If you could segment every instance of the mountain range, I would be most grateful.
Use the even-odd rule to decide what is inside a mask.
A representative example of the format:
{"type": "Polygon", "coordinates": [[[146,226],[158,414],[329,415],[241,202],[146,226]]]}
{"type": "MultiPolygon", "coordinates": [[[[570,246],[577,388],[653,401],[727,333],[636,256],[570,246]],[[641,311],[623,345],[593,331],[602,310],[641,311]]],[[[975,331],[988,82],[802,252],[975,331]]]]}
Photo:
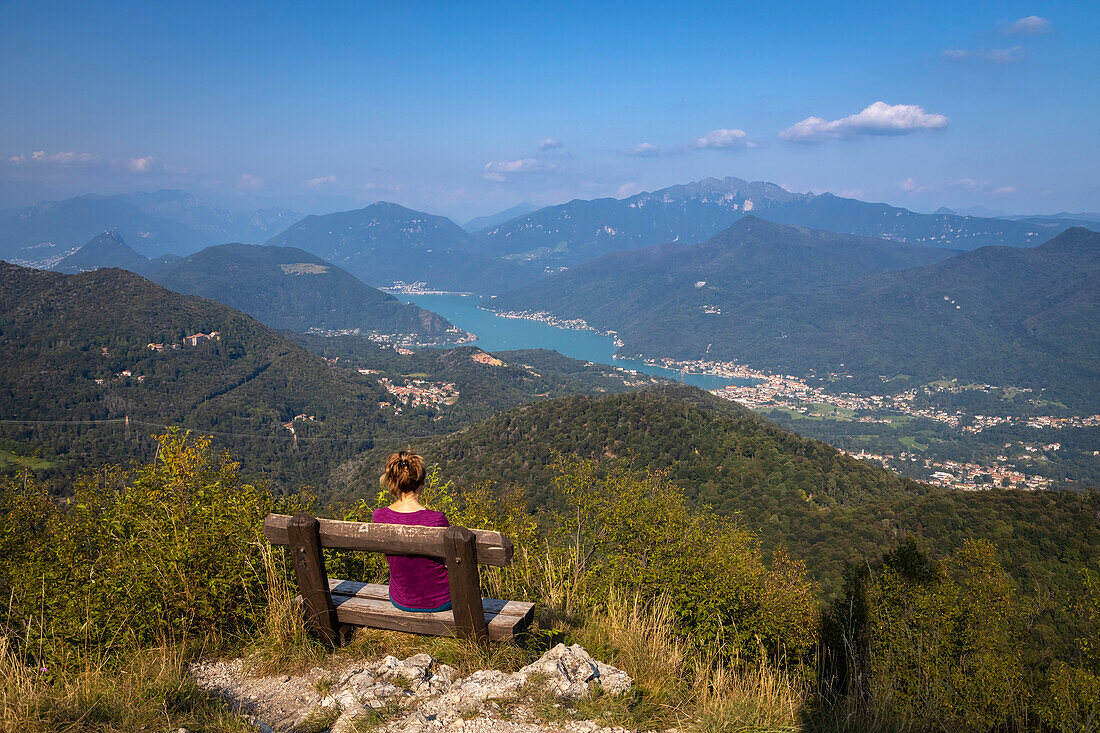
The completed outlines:
{"type": "Polygon", "coordinates": [[[593,328],[616,331],[626,342],[625,350],[656,355],[702,357],[711,341],[723,347],[719,322],[727,314],[750,303],[793,291],[835,287],[871,273],[931,264],[952,256],[948,250],[778,224],[748,215],[702,244],[672,244],[609,254],[528,286],[485,301],[485,306],[498,311],[550,312],[559,317],[585,319],[593,328]]]}
{"type": "Polygon", "coordinates": [[[409,284],[421,282],[431,289],[485,293],[496,293],[533,280],[537,274],[514,263],[480,252],[475,238],[448,218],[411,210],[393,203],[379,202],[359,210],[306,217],[269,241],[269,245],[298,247],[345,268],[368,284],[382,287],[398,282],[409,284]]]}
{"type": "Polygon", "coordinates": [[[777,185],[728,177],[720,180],[711,178],[619,199],[578,200],[548,207],[479,232],[483,252],[541,266],[570,267],[614,251],[630,250],[669,242],[700,243],[746,215],[753,214],[772,221],[949,249],[971,249],[988,245],[1026,246],[1039,243],[1068,227],[1063,222],[1030,219],[1023,221],[961,216],[953,214],[922,214],[884,204],[869,203],[828,194],[793,193],[777,185]]]}
{"type": "Polygon", "coordinates": [[[53,269],[70,274],[115,266],[136,272],[178,293],[203,296],[246,312],[269,327],[295,331],[356,331],[383,336],[388,340],[438,344],[463,340],[467,335],[439,316],[367,285],[345,271],[309,253],[295,248],[237,244],[216,245],[184,258],[164,257],[153,261],[137,253],[114,231],[103,233],[57,264],[53,269]]]}

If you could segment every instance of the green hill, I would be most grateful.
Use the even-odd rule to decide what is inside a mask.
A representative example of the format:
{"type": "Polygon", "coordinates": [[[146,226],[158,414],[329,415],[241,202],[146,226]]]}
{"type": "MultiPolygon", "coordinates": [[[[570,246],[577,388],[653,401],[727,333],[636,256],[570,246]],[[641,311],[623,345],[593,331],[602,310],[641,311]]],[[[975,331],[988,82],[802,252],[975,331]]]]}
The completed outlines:
{"type": "MultiPolygon", "coordinates": [[[[710,506],[760,532],[767,547],[787,545],[826,589],[836,588],[848,562],[857,564],[910,535],[946,554],[969,538],[987,538],[997,543],[1005,563],[1023,588],[1033,589],[1036,583],[1076,590],[1080,565],[1100,559],[1100,494],[1063,492],[947,492],[914,482],[845,456],[826,444],[790,433],[748,410],[691,387],[675,385],[604,397],[566,397],[515,408],[446,436],[421,441],[415,445],[429,462],[440,465],[443,475],[465,487],[481,481],[523,486],[532,508],[560,505],[554,485],[556,454],[621,462],[638,469],[666,470],[692,501],[710,506]]],[[[350,462],[337,472],[347,487],[370,482],[382,457],[376,450],[350,462]]]]}
{"type": "Polygon", "coordinates": [[[304,332],[312,328],[324,330],[352,330],[392,336],[391,340],[402,340],[406,335],[421,343],[442,343],[456,340],[465,335],[442,317],[366,285],[344,270],[300,249],[258,245],[226,244],[207,248],[188,257],[145,271],[149,278],[174,291],[213,299],[249,314],[272,328],[304,332]]]}
{"type": "Polygon", "coordinates": [[[772,224],[747,217],[704,245],[678,247],[671,245],[609,256],[553,277],[543,283],[486,301],[495,310],[547,311],[563,317],[582,318],[596,328],[616,331],[625,344],[622,352],[692,359],[734,360],[769,370],[800,374],[840,372],[851,374],[851,388],[883,391],[883,376],[894,390],[945,378],[1046,390],[1044,399],[1061,401],[1077,410],[1100,410],[1100,373],[1094,356],[1100,352],[1100,234],[1078,226],[1035,248],[986,247],[936,262],[945,251],[889,243],[772,224]]]}
{"type": "Polygon", "coordinates": [[[402,354],[355,337],[323,337],[312,335],[295,335],[294,339],[312,351],[349,369],[369,369],[401,386],[411,380],[453,383],[460,394],[458,401],[439,412],[406,412],[408,435],[413,436],[445,433],[525,403],[568,395],[597,395],[623,392],[640,387],[657,385],[666,381],[649,375],[624,373],[613,367],[576,360],[549,350],[502,351],[491,355],[472,345],[448,349],[421,349],[412,354],[402,354]]]}
{"type": "Polygon", "coordinates": [[[236,310],[202,298],[177,294],[128,271],[109,269],[74,275],[32,270],[0,262],[0,393],[0,415],[9,422],[0,429],[1,436],[52,451],[61,469],[151,458],[149,435],[169,423],[217,433],[220,444],[253,458],[275,481],[306,480],[341,455],[347,457],[370,446],[390,420],[377,406],[386,393],[372,380],[334,366],[236,310]],[[300,414],[316,418],[293,422],[298,441],[284,426],[300,414]],[[218,333],[216,338],[185,340],[189,335],[218,333]],[[25,421],[61,421],[46,424],[25,421]]]}
{"type": "Polygon", "coordinates": [[[447,218],[419,212],[386,202],[379,202],[362,209],[319,216],[308,216],[268,241],[268,245],[289,246],[304,249],[346,269],[365,282],[379,288],[398,282],[411,283],[422,282],[435,289],[470,292],[495,293],[534,279],[534,275],[516,264],[478,252],[477,243],[469,233],[447,218]]]}

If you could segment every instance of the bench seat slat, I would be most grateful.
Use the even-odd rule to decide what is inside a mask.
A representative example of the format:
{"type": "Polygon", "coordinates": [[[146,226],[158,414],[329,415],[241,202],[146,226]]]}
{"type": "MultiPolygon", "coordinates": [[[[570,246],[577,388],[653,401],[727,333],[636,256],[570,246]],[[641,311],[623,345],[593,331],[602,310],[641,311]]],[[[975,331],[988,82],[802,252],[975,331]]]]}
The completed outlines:
{"type": "MultiPolygon", "coordinates": [[[[402,611],[393,606],[388,597],[388,586],[335,579],[329,579],[329,584],[338,619],[342,623],[433,635],[455,635],[455,624],[453,612],[417,613],[402,611]]],[[[515,601],[508,601],[485,598],[483,603],[490,639],[495,641],[508,640],[525,630],[532,621],[534,604],[515,601]]]]}

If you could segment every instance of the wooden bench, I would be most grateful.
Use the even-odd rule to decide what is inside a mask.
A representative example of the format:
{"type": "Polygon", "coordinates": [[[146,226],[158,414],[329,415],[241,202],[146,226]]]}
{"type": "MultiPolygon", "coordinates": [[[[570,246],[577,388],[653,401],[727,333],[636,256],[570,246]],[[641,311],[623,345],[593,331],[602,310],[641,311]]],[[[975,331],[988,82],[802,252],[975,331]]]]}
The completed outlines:
{"type": "Polygon", "coordinates": [[[264,536],[273,544],[289,546],[293,560],[307,626],[332,646],[342,642],[349,626],[365,626],[434,635],[458,635],[479,641],[511,639],[530,625],[535,604],[482,598],[477,565],[504,566],[512,560],[513,542],[498,532],[457,527],[426,527],[318,519],[306,513],[292,515],[268,514],[263,525],[264,536]],[[396,555],[417,555],[443,558],[448,572],[452,610],[432,613],[405,612],[393,606],[389,599],[388,586],[327,578],[322,549],[367,551],[396,555]]]}

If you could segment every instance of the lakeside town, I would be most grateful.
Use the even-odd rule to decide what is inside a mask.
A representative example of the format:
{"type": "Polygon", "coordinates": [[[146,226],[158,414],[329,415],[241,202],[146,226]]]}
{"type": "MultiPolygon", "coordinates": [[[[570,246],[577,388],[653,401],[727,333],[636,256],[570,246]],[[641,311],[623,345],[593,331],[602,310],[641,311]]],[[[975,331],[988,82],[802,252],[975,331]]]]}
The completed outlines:
{"type": "Polygon", "coordinates": [[[382,333],[371,331],[364,331],[359,328],[343,329],[329,329],[317,327],[310,327],[305,333],[330,338],[341,336],[354,336],[364,338],[383,347],[402,348],[416,348],[433,347],[447,345],[458,345],[472,342],[478,339],[475,335],[458,328],[452,327],[446,330],[444,336],[438,339],[423,341],[417,340],[413,335],[405,334],[382,333]]]}
{"type": "MultiPolygon", "coordinates": [[[[851,422],[889,424],[906,417],[932,420],[964,433],[977,434],[992,427],[1020,425],[1040,429],[1060,429],[1100,426],[1100,414],[1085,416],[1006,416],[970,415],[960,410],[953,412],[915,405],[919,393],[952,392],[960,389],[955,382],[919,386],[894,395],[859,395],[852,393],[832,394],[795,376],[774,374],[736,363],[664,358],[644,360],[647,365],[658,366],[687,373],[715,375],[752,383],[724,386],[710,392],[753,409],[777,408],[808,416],[829,416],[851,422]]],[[[928,483],[961,490],[978,490],[999,487],[1032,490],[1055,488],[1056,482],[1045,476],[1021,471],[1017,464],[1043,458],[1061,449],[1061,442],[1052,441],[1036,445],[1009,442],[991,465],[962,461],[930,459],[915,452],[902,451],[897,454],[842,451],[856,458],[874,462],[896,472],[911,475],[918,466],[929,472],[928,483]]],[[[994,385],[974,385],[973,389],[994,390],[994,385]]],[[[843,375],[830,374],[837,379],[843,375]]]]}

